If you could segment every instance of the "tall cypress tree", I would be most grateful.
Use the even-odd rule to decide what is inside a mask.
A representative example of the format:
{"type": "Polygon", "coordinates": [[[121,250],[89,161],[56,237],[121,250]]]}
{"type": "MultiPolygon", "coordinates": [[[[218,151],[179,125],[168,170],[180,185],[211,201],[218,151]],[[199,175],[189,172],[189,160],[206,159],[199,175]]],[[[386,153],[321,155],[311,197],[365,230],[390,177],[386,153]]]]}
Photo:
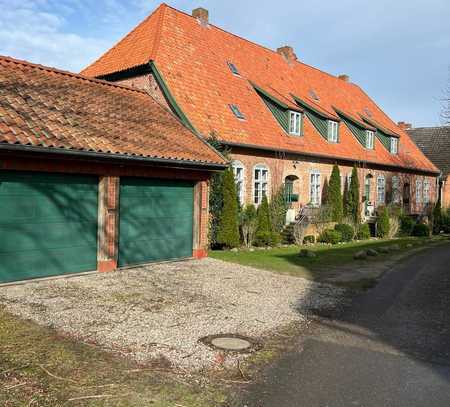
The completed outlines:
{"type": "Polygon", "coordinates": [[[256,241],[257,245],[261,246],[266,245],[270,245],[272,241],[272,226],[270,216],[269,204],[267,198],[268,197],[264,197],[261,202],[258,208],[257,213],[257,218],[256,241]]]}
{"type": "Polygon", "coordinates": [[[336,163],[333,167],[328,188],[327,202],[330,207],[331,211],[331,220],[338,223],[342,222],[343,214],[343,203],[341,189],[341,181],[339,168],[336,163]]]}
{"type": "Polygon", "coordinates": [[[355,164],[352,171],[352,176],[348,196],[348,204],[349,214],[352,218],[355,224],[357,225],[361,222],[360,205],[360,196],[359,192],[360,188],[357,169],[355,164]]]}
{"type": "Polygon", "coordinates": [[[217,242],[229,248],[233,248],[239,246],[240,240],[238,221],[238,205],[237,192],[233,173],[230,168],[224,172],[222,188],[223,205],[219,220],[217,231],[217,242]]]}

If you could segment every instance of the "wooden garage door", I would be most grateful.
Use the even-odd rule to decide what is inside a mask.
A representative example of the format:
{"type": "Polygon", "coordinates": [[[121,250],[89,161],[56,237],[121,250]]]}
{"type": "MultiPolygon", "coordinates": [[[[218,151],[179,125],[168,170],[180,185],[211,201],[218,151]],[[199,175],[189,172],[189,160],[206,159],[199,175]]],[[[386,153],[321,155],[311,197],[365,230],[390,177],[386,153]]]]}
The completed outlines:
{"type": "Polygon", "coordinates": [[[192,257],[193,239],[193,183],[177,181],[135,178],[122,178],[120,192],[120,225],[119,248],[119,266],[140,264],[155,261],[192,257]]]}
{"type": "Polygon", "coordinates": [[[41,173],[9,172],[0,171],[0,283],[94,270],[97,268],[97,222],[98,178],[92,177],[41,173]]]}

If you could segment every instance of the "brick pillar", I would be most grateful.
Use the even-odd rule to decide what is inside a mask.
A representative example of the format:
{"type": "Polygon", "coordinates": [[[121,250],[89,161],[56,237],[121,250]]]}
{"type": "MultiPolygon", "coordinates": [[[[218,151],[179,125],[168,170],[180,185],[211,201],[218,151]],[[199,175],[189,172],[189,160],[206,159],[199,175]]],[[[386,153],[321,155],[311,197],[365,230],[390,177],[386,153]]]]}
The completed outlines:
{"type": "Polygon", "coordinates": [[[208,239],[208,226],[209,210],[208,206],[209,202],[209,196],[208,183],[205,181],[199,181],[196,185],[194,191],[194,223],[193,258],[202,258],[207,257],[208,239]]]}
{"type": "Polygon", "coordinates": [[[108,272],[117,269],[118,245],[118,221],[119,183],[119,177],[101,176],[99,183],[98,225],[98,272],[108,272]]]}

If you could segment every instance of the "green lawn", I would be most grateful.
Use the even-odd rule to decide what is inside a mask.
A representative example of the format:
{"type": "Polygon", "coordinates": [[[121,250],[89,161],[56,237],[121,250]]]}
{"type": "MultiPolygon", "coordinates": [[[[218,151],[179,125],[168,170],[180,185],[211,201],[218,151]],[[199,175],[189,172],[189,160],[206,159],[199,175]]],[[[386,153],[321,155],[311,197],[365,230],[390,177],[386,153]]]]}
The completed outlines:
{"type": "Polygon", "coordinates": [[[174,373],[162,362],[147,366],[140,366],[117,355],[102,351],[94,345],[87,345],[59,335],[53,331],[20,319],[4,311],[0,305],[0,406],[7,406],[134,406],[152,406],[156,407],[175,406],[209,407],[222,405],[224,398],[222,391],[213,386],[199,386],[174,373]]]}
{"type": "Polygon", "coordinates": [[[322,281],[335,274],[337,269],[350,265],[355,268],[367,266],[383,260],[396,257],[403,252],[410,249],[405,246],[412,243],[415,247],[436,241],[436,239],[407,237],[399,239],[387,240],[374,240],[353,242],[331,246],[318,244],[304,247],[315,252],[317,256],[313,258],[299,257],[299,247],[293,246],[263,250],[254,249],[256,251],[241,250],[237,252],[225,251],[210,251],[210,257],[230,262],[263,269],[279,273],[297,276],[313,280],[322,281]],[[380,254],[376,257],[357,261],[353,260],[354,253],[360,250],[372,248],[376,249],[382,246],[389,246],[395,244],[400,245],[401,250],[384,254],[380,254]]]}

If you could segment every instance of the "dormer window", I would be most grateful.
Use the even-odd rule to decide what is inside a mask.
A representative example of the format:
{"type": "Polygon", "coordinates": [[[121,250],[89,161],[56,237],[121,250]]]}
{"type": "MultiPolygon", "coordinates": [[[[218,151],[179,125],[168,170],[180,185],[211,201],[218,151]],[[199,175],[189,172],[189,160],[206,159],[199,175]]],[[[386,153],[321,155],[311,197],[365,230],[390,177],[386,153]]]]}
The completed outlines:
{"type": "Polygon", "coordinates": [[[366,148],[369,149],[374,149],[374,132],[370,130],[366,130],[366,148]]]}
{"type": "Polygon", "coordinates": [[[228,61],[227,63],[230,70],[234,75],[240,76],[239,70],[237,69],[236,64],[235,66],[232,62],[228,61]]]}
{"type": "Polygon", "coordinates": [[[236,105],[232,104],[229,105],[229,106],[234,115],[239,119],[244,120],[245,120],[245,116],[244,115],[239,109],[236,105]]]}
{"type": "Polygon", "coordinates": [[[330,142],[337,143],[338,141],[338,122],[332,120],[328,120],[328,141],[330,142]]]}
{"type": "Polygon", "coordinates": [[[289,111],[289,134],[298,136],[301,135],[301,124],[302,116],[300,112],[293,111],[289,111]]]}
{"type": "Polygon", "coordinates": [[[390,150],[391,154],[398,154],[398,139],[395,137],[390,137],[390,150]]]}

